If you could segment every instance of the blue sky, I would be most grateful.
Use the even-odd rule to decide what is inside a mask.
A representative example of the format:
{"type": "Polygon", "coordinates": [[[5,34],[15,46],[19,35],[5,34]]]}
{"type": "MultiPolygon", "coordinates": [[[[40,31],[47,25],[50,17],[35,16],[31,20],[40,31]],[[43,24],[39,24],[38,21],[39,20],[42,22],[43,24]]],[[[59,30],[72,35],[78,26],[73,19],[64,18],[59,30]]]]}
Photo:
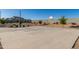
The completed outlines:
{"type": "MultiPolygon", "coordinates": [[[[68,18],[79,18],[79,9],[21,9],[22,18],[23,17],[27,19],[32,19],[36,20],[41,19],[48,19],[49,16],[53,16],[54,18],[58,18],[62,16],[64,16],[68,18]]],[[[1,17],[7,18],[10,17],[15,16],[19,16],[19,11],[21,10],[17,9],[2,9],[1,12],[1,17]]]]}

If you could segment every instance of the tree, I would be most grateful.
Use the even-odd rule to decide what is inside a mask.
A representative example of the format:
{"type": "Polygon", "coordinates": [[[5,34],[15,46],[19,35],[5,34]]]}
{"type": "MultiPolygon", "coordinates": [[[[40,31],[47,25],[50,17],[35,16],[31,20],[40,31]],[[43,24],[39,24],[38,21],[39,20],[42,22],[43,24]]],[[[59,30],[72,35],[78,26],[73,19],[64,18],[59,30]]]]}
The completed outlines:
{"type": "Polygon", "coordinates": [[[1,20],[0,18],[0,23],[3,24],[5,24],[5,21],[3,17],[1,20]]]}
{"type": "Polygon", "coordinates": [[[63,25],[66,24],[67,19],[63,16],[59,19],[61,25],[62,23],[63,25]]]}

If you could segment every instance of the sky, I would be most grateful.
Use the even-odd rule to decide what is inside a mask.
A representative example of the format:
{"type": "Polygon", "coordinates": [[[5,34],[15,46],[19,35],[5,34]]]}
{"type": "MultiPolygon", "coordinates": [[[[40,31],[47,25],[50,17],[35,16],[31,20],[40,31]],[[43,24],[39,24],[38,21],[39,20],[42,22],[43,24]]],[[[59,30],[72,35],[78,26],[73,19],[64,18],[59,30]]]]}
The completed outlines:
{"type": "MultiPolygon", "coordinates": [[[[51,16],[55,19],[60,18],[58,17],[65,16],[67,18],[79,18],[79,9],[21,9],[21,17],[25,18],[26,19],[30,19],[35,20],[44,19],[42,20],[48,19],[49,16],[51,16]]],[[[4,18],[2,17],[6,18],[9,18],[13,16],[20,16],[20,9],[1,9],[1,17],[4,18]]]]}

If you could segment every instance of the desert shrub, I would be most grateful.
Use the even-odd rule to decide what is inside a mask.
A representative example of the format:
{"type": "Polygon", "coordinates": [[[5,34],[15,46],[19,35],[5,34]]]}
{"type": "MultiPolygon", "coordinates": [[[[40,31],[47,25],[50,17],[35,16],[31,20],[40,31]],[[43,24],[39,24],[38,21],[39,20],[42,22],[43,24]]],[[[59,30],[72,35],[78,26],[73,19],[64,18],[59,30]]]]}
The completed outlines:
{"type": "Polygon", "coordinates": [[[25,27],[25,25],[22,26],[25,27]]]}
{"type": "Polygon", "coordinates": [[[39,24],[42,24],[42,21],[40,19],[39,24]]]}
{"type": "Polygon", "coordinates": [[[30,25],[27,25],[28,28],[30,25]]]}
{"type": "Polygon", "coordinates": [[[18,25],[15,26],[18,27],[18,25]]]}
{"type": "Polygon", "coordinates": [[[45,21],[43,25],[48,25],[45,21]]]}
{"type": "Polygon", "coordinates": [[[57,21],[56,24],[59,24],[57,21]]]}
{"type": "Polygon", "coordinates": [[[14,27],[12,25],[9,27],[14,27]]]}
{"type": "Polygon", "coordinates": [[[14,24],[9,27],[11,27],[15,28],[19,26],[15,24],[14,24]]]}
{"type": "Polygon", "coordinates": [[[76,23],[71,23],[72,25],[76,25],[76,23]]]}

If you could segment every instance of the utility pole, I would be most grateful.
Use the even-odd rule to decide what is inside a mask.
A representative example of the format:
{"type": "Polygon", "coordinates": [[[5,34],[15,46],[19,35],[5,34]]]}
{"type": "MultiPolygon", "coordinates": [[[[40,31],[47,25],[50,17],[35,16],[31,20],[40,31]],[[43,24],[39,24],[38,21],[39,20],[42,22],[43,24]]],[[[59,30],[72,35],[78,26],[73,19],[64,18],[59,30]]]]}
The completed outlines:
{"type": "Polygon", "coordinates": [[[0,10],[0,20],[1,18],[1,8],[0,10]]]}
{"type": "Polygon", "coordinates": [[[19,27],[21,27],[21,10],[20,8],[19,13],[20,18],[19,21],[19,27]]]}

